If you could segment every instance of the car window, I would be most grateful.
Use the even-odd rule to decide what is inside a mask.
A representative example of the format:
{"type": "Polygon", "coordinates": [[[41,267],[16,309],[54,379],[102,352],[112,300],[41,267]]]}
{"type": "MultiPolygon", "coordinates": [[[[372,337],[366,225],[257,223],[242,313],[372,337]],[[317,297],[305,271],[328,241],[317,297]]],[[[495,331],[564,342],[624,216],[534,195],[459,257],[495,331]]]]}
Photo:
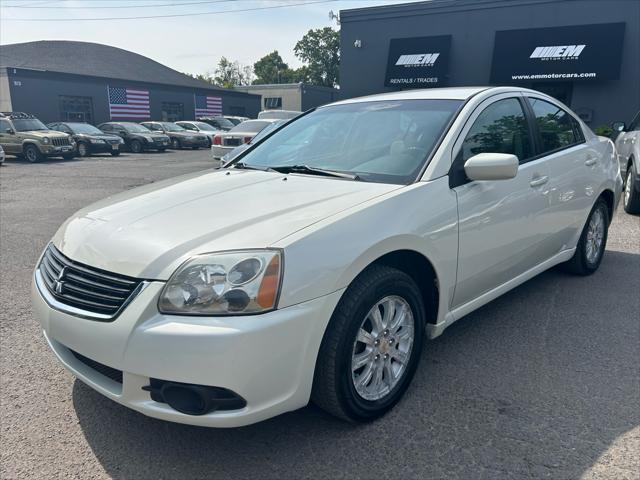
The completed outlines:
{"type": "Polygon", "coordinates": [[[462,145],[462,153],[463,161],[479,153],[503,153],[516,155],[521,162],[532,156],[531,140],[525,115],[521,104],[516,97],[497,101],[485,108],[475,121],[465,138],[462,145]]]}
{"type": "Polygon", "coordinates": [[[6,133],[7,130],[12,129],[10,122],[4,119],[0,119],[0,132],[5,133],[6,133]]]}
{"type": "Polygon", "coordinates": [[[580,130],[574,118],[563,109],[549,102],[536,98],[529,97],[529,101],[533,110],[540,135],[541,141],[541,154],[547,153],[574,145],[582,141],[580,130]]]}
{"type": "Polygon", "coordinates": [[[99,127],[101,131],[112,131],[112,125],[108,124],[104,124],[99,127]]]}
{"type": "Polygon", "coordinates": [[[180,123],[179,125],[185,129],[188,130],[193,131],[197,131],[197,128],[193,125],[192,124],[180,123]]]}
{"type": "Polygon", "coordinates": [[[56,129],[58,130],[65,133],[72,134],[72,131],[67,126],[63,124],[59,124],[58,128],[56,129]]]}

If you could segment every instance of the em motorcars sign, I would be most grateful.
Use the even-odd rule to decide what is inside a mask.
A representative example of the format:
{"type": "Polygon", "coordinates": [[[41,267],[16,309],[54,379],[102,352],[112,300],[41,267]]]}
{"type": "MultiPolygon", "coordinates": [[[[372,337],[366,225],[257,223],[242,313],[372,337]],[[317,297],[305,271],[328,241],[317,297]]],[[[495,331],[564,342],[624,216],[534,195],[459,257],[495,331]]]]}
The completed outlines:
{"type": "Polygon", "coordinates": [[[401,88],[417,88],[440,87],[446,85],[448,78],[449,54],[451,42],[451,35],[418,37],[411,38],[391,39],[390,43],[385,81],[385,86],[401,88]]]}
{"type": "Polygon", "coordinates": [[[506,84],[537,81],[611,80],[619,79],[625,23],[610,23],[546,28],[502,31],[496,31],[491,76],[491,84],[506,84]]]}

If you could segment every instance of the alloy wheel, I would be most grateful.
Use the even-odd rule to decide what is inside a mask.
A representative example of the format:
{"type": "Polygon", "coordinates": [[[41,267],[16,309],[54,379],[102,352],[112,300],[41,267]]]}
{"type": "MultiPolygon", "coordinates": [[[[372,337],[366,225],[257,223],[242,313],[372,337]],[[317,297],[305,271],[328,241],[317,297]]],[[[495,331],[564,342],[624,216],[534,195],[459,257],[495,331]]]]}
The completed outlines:
{"type": "Polygon", "coordinates": [[[604,240],[605,230],[605,221],[601,209],[596,209],[593,213],[589,222],[585,244],[586,252],[586,258],[589,263],[592,264],[596,263],[601,253],[601,248],[604,240]]]}
{"type": "Polygon", "coordinates": [[[353,348],[351,365],[352,381],[357,393],[365,400],[374,401],[379,400],[388,395],[401,380],[407,368],[414,341],[414,320],[412,311],[406,300],[398,296],[387,296],[376,303],[369,311],[361,323],[353,348]]]}

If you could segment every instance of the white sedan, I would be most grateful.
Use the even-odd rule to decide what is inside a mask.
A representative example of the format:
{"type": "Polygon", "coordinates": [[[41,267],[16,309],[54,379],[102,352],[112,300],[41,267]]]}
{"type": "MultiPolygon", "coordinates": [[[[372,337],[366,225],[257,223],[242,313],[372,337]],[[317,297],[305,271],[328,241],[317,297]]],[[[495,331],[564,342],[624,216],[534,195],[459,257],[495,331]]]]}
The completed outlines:
{"type": "Polygon", "coordinates": [[[548,96],[531,90],[501,87],[416,90],[347,100],[319,108],[300,117],[242,153],[228,168],[195,174],[121,193],[81,210],[62,225],[42,255],[34,274],[33,310],[55,355],[74,375],[105,396],[149,416],[182,423],[220,427],[242,426],[302,407],[311,400],[332,414],[350,421],[369,421],[392,409],[409,386],[427,338],[438,337],[451,323],[556,264],[580,276],[594,273],[603,259],[609,224],[621,194],[622,182],[612,142],[597,136],[568,108],[548,96]]]}
{"type": "Polygon", "coordinates": [[[259,119],[257,120],[248,120],[243,122],[226,132],[218,132],[213,138],[211,149],[212,156],[214,160],[219,160],[237,147],[246,144],[250,143],[254,136],[256,136],[259,132],[272,123],[278,121],[278,119],[259,119]]]}

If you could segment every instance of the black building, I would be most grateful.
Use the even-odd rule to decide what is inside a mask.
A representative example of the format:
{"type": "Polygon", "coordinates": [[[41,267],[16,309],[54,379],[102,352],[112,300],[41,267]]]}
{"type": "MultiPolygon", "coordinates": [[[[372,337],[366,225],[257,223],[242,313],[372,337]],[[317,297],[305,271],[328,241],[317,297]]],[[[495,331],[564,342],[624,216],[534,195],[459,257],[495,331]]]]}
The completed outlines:
{"type": "Polygon", "coordinates": [[[44,122],[63,121],[84,121],[95,124],[111,120],[165,120],[172,121],[193,119],[197,116],[210,116],[219,114],[255,117],[261,108],[261,96],[216,87],[176,71],[146,57],[121,49],[101,44],[67,41],[39,41],[17,44],[3,45],[0,49],[0,111],[21,111],[36,115],[44,122]]]}
{"type": "Polygon", "coordinates": [[[481,85],[516,85],[543,91],[566,103],[593,128],[621,119],[629,121],[640,108],[640,0],[433,0],[429,1],[341,11],[341,95],[346,98],[399,89],[481,85]]]}

